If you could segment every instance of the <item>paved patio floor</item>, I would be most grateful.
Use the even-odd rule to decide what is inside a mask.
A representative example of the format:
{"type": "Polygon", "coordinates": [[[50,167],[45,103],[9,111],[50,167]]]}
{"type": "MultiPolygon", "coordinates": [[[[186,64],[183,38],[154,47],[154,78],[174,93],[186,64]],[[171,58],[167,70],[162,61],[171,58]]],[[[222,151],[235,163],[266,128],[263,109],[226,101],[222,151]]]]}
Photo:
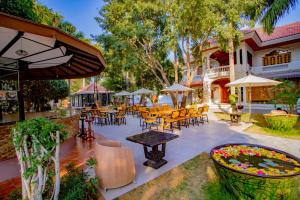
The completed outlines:
{"type": "Polygon", "coordinates": [[[209,113],[209,122],[199,126],[191,126],[188,128],[183,128],[181,131],[177,130],[174,133],[179,135],[180,137],[167,143],[166,154],[165,158],[168,162],[167,164],[157,170],[144,166],[143,163],[145,159],[142,145],[131,142],[126,140],[126,137],[140,133],[142,129],[139,125],[139,119],[135,118],[131,116],[127,117],[127,125],[113,126],[94,126],[95,132],[104,136],[109,139],[121,141],[123,146],[129,147],[133,150],[135,161],[137,174],[135,182],[121,188],[108,190],[107,192],[102,192],[105,199],[113,199],[157,177],[178,165],[190,159],[203,152],[209,152],[211,148],[217,145],[228,143],[241,143],[239,142],[260,144],[276,148],[285,151],[294,155],[300,157],[300,141],[280,138],[255,134],[246,134],[238,127],[231,128],[226,122],[221,122],[217,120],[212,113],[209,113]]]}

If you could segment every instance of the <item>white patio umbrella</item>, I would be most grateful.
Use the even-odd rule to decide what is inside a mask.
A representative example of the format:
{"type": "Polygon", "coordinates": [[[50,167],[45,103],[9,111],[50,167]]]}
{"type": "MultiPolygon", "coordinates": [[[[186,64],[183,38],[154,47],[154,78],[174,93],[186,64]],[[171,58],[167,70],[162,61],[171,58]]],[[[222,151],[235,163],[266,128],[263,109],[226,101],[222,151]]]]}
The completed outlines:
{"type": "Polygon", "coordinates": [[[274,86],[280,84],[281,82],[256,76],[249,74],[249,75],[242,78],[229,83],[224,86],[229,87],[248,87],[249,89],[249,120],[250,122],[251,112],[251,88],[253,87],[270,86],[274,86]]]}
{"type": "Polygon", "coordinates": [[[116,96],[129,96],[132,94],[126,91],[122,91],[113,95],[116,96]]]}
{"type": "MultiPolygon", "coordinates": [[[[174,83],[174,84],[160,91],[165,92],[176,92],[177,98],[177,102],[178,100],[178,92],[183,92],[192,91],[194,90],[190,88],[177,83],[174,83]]],[[[177,108],[178,106],[178,101],[177,103],[177,108]]]]}
{"type": "Polygon", "coordinates": [[[142,88],[138,90],[135,90],[137,91],[130,93],[133,95],[137,95],[148,94],[152,94],[156,92],[153,91],[148,89],[142,88]]]}
{"type": "MultiPolygon", "coordinates": [[[[125,96],[129,96],[132,94],[126,91],[122,91],[113,95],[119,97],[125,96]]],[[[125,100],[127,103],[127,98],[125,100]]]]}
{"type": "MultiPolygon", "coordinates": [[[[153,91],[145,88],[141,88],[141,89],[135,91],[130,94],[134,95],[132,96],[137,95],[152,94],[156,92],[153,91]]],[[[133,105],[134,103],[134,96],[133,98],[133,105]]]]}

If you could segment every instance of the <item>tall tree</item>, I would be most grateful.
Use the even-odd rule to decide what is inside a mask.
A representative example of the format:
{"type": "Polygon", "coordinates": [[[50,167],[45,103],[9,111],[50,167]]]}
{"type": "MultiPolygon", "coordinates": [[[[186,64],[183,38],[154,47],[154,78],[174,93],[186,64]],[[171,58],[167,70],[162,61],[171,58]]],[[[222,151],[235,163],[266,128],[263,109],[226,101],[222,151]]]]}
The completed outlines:
{"type": "MultiPolygon", "coordinates": [[[[129,54],[120,59],[119,64],[124,67],[130,67],[131,69],[138,70],[138,74],[143,78],[149,71],[153,75],[158,83],[160,88],[168,86],[173,82],[172,77],[174,77],[174,68],[168,56],[168,43],[170,38],[166,36],[167,20],[167,16],[161,1],[124,0],[126,1],[114,0],[110,0],[100,11],[100,16],[95,18],[99,24],[106,32],[99,37],[98,38],[110,37],[115,43],[114,47],[118,48],[121,55],[129,54]],[[129,58],[133,58],[134,64],[129,58]]],[[[149,80],[140,79],[142,83],[149,80]]]]}
{"type": "MultiPolygon", "coordinates": [[[[215,31],[215,35],[218,42],[223,50],[228,51],[229,55],[230,77],[230,81],[235,81],[234,57],[235,46],[238,45],[241,37],[241,33],[240,28],[247,26],[253,26],[254,22],[251,18],[251,14],[256,12],[257,6],[260,6],[260,1],[246,0],[242,1],[236,0],[217,0],[214,5],[211,9],[219,15],[218,21],[219,23],[216,27],[215,31]]],[[[232,86],[231,90],[231,94],[234,94],[236,92],[232,86]]]]}

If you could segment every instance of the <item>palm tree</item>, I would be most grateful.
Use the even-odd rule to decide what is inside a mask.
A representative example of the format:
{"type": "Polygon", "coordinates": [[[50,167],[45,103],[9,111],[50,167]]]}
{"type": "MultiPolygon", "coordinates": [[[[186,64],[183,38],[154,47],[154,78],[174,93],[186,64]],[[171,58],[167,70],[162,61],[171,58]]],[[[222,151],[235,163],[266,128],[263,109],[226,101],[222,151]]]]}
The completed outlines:
{"type": "Polygon", "coordinates": [[[285,14],[289,13],[290,10],[294,8],[298,2],[298,0],[266,0],[260,16],[260,22],[263,26],[264,31],[270,34],[272,33],[275,26],[279,19],[283,17],[285,14]]]}

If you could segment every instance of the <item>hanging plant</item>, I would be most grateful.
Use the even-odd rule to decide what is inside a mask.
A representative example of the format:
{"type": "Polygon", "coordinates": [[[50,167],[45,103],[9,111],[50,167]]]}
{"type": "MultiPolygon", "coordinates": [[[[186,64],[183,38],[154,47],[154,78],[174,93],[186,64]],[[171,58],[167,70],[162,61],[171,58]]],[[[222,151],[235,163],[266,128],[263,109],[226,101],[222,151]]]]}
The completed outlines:
{"type": "Polygon", "coordinates": [[[41,200],[43,197],[43,193],[46,189],[48,177],[51,178],[55,174],[55,182],[51,199],[57,200],[60,188],[60,167],[59,162],[60,142],[66,138],[66,133],[63,126],[55,123],[53,121],[43,118],[37,118],[35,119],[27,120],[22,122],[18,122],[12,130],[12,136],[18,160],[21,168],[22,190],[22,198],[32,200],[41,200]],[[54,174],[51,167],[54,166],[54,174]]]}

